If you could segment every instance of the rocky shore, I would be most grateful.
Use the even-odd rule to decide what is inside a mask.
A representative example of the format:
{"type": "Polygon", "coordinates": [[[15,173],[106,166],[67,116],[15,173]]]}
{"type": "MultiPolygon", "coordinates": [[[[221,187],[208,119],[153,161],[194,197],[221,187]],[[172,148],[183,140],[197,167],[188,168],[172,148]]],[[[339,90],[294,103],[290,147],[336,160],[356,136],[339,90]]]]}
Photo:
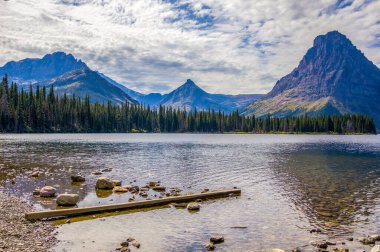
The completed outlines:
{"type": "Polygon", "coordinates": [[[19,198],[0,191],[0,251],[33,251],[37,252],[48,251],[56,243],[56,239],[54,235],[55,229],[50,222],[29,222],[24,218],[24,214],[32,209],[32,206],[19,198]]]}

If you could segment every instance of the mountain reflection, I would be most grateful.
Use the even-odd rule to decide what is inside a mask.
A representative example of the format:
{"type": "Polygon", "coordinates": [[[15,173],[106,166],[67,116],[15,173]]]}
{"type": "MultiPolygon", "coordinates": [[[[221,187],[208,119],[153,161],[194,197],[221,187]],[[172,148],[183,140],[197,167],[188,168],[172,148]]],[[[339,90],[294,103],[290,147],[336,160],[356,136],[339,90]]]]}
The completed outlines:
{"type": "Polygon", "coordinates": [[[373,213],[378,201],[380,194],[379,183],[380,170],[379,163],[379,153],[373,153],[369,152],[365,153],[360,152],[359,146],[345,145],[336,146],[332,145],[321,144],[310,146],[306,145],[299,147],[295,150],[291,150],[281,155],[273,165],[276,174],[284,190],[284,194],[294,202],[295,207],[306,215],[312,225],[320,227],[327,231],[337,231],[346,232],[351,230],[350,226],[354,226],[356,222],[366,222],[369,215],[373,213]]]}

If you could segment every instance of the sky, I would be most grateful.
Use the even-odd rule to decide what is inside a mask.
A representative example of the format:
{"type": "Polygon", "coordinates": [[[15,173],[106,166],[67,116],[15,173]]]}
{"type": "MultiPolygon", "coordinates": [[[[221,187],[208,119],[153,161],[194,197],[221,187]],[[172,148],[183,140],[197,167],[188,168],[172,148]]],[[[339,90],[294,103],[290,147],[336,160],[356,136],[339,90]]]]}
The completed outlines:
{"type": "Polygon", "coordinates": [[[10,60],[20,60],[26,58],[39,58],[48,53],[63,51],[83,60],[90,68],[101,72],[130,88],[144,93],[155,92],[165,93],[177,87],[190,78],[208,92],[232,94],[245,93],[265,93],[271,90],[277,80],[295,68],[317,35],[324,34],[332,30],[337,30],[344,34],[378,66],[380,65],[380,0],[228,0],[69,0],[0,0],[0,67],[10,60]]]}

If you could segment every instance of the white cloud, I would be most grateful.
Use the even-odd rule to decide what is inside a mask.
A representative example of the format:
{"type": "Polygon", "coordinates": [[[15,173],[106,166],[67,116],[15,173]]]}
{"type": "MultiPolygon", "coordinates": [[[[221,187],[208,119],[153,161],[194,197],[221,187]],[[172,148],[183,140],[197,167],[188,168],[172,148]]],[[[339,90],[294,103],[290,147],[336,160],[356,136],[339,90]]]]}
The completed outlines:
{"type": "Polygon", "coordinates": [[[84,60],[92,69],[100,71],[131,88],[145,92],[164,92],[176,87],[186,79],[191,78],[208,91],[222,93],[261,93],[269,91],[277,79],[291,71],[312,44],[314,37],[332,30],[338,30],[345,34],[376,64],[380,64],[380,50],[372,45],[379,44],[380,23],[378,17],[380,2],[364,0],[346,1],[319,0],[309,1],[283,0],[258,0],[254,1],[240,0],[222,1],[218,0],[180,0],[176,2],[171,1],[149,0],[11,0],[0,2],[0,65],[11,60],[17,60],[27,57],[40,57],[47,53],[62,50],[84,60]]]}

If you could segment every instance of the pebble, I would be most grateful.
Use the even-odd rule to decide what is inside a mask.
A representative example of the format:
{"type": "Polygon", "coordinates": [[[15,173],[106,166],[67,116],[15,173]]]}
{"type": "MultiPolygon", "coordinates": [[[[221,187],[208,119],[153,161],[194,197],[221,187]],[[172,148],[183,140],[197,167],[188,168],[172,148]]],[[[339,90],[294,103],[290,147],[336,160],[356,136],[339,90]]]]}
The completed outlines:
{"type": "Polygon", "coordinates": [[[32,206],[16,197],[0,191],[0,251],[19,251],[23,252],[25,251],[42,252],[49,251],[55,245],[57,241],[53,233],[55,229],[49,222],[32,222],[26,221],[24,216],[26,212],[29,212],[34,210],[32,206]],[[27,244],[24,242],[27,241],[27,244]]]}

